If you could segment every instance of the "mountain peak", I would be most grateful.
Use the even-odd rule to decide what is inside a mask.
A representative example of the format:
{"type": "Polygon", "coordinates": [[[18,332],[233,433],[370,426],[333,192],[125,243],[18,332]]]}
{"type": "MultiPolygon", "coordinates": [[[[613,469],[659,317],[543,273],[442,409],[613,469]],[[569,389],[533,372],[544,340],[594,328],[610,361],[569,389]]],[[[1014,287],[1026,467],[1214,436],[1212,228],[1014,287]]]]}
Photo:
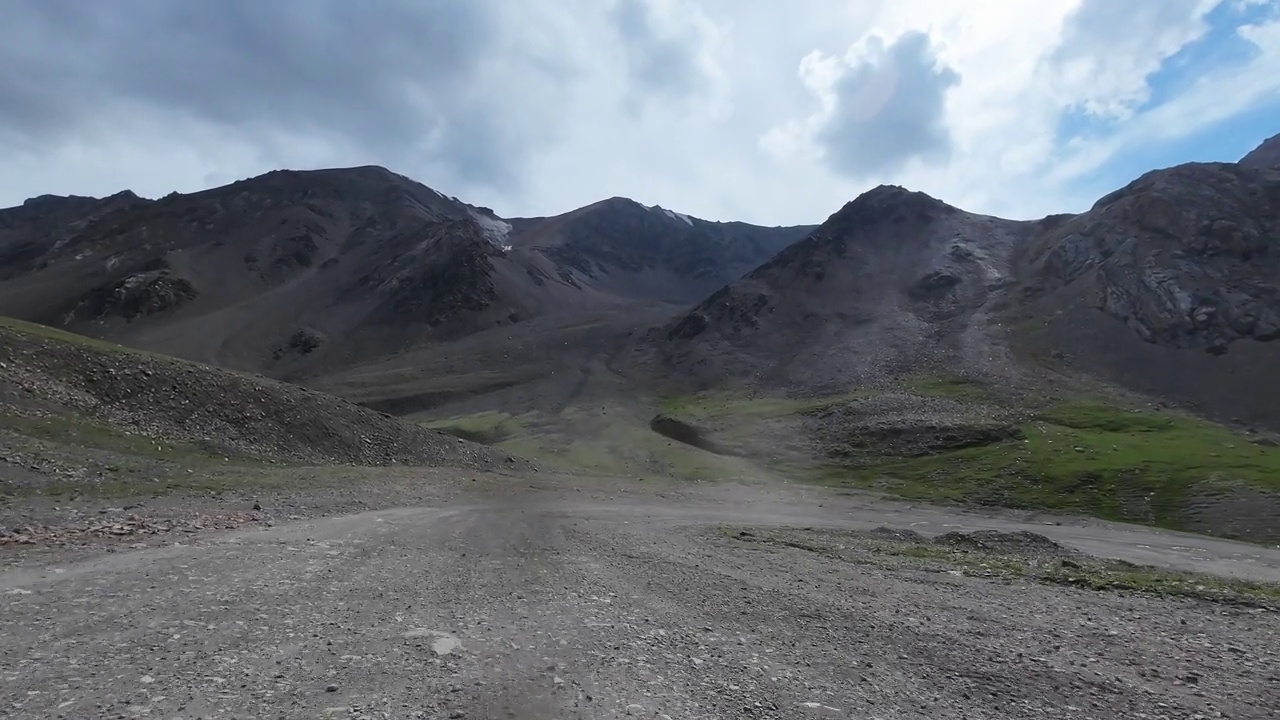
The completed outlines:
{"type": "Polygon", "coordinates": [[[923,192],[909,190],[900,186],[882,184],[863,193],[845,205],[833,218],[856,219],[863,222],[872,222],[889,219],[894,217],[914,215],[923,219],[956,211],[953,207],[923,192]]]}
{"type": "Polygon", "coordinates": [[[98,199],[90,196],[43,194],[26,199],[22,204],[23,207],[50,207],[58,204],[69,203],[82,203],[94,201],[98,199]]]}
{"type": "Polygon", "coordinates": [[[620,196],[614,196],[586,206],[586,208],[619,211],[623,211],[645,209],[644,205],[632,199],[620,196]]]}
{"type": "Polygon", "coordinates": [[[1280,133],[1266,140],[1240,160],[1240,165],[1246,167],[1257,169],[1280,169],[1280,133]]]}
{"type": "Polygon", "coordinates": [[[584,210],[606,211],[616,213],[625,213],[632,216],[639,217],[650,214],[690,226],[694,226],[694,219],[682,213],[665,208],[659,205],[647,206],[635,200],[625,197],[615,196],[587,206],[584,210]]]}

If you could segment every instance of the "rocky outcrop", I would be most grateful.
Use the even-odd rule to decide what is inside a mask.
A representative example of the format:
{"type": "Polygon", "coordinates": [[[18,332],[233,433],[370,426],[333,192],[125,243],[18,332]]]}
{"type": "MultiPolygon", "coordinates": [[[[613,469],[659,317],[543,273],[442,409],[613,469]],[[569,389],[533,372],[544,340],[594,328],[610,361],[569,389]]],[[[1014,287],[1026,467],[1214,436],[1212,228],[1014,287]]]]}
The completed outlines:
{"type": "Polygon", "coordinates": [[[297,356],[306,356],[319,349],[328,340],[324,334],[311,328],[301,328],[296,331],[283,343],[273,350],[273,357],[278,360],[290,355],[297,356]]]}
{"type": "Polygon", "coordinates": [[[1226,352],[1231,343],[1241,339],[1268,341],[1280,338],[1280,252],[1274,245],[1280,234],[1280,174],[1233,164],[1191,164],[1151,173],[1099,201],[1095,207],[1035,241],[1039,248],[1030,296],[1079,283],[1092,286],[1087,299],[1093,306],[1122,321],[1144,341],[1179,348],[1202,348],[1214,353],[1226,352]]]}
{"type": "Polygon", "coordinates": [[[488,240],[474,222],[464,220],[436,225],[427,225],[391,238],[383,251],[388,257],[345,289],[339,299],[345,302],[354,302],[361,298],[370,298],[375,305],[369,320],[383,324],[440,326],[489,308],[497,296],[494,280],[494,259],[504,252],[488,240]]]}
{"type": "Polygon", "coordinates": [[[197,297],[199,293],[192,283],[165,270],[155,270],[132,274],[112,283],[94,288],[82,297],[71,312],[71,317],[82,320],[116,317],[131,321],[137,318],[161,313],[181,306],[197,297]]]}

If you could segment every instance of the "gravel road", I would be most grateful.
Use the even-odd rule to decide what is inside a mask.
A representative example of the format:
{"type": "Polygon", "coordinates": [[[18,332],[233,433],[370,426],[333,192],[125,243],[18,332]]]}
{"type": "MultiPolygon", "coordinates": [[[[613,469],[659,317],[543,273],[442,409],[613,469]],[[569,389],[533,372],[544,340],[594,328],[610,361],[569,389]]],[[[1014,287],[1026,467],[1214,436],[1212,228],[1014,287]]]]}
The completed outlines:
{"type": "Polygon", "coordinates": [[[854,563],[797,547],[741,542],[730,527],[867,528],[885,525],[935,534],[958,529],[1030,529],[1088,553],[1280,582],[1280,550],[1096,522],[943,510],[813,489],[727,485],[679,489],[646,482],[645,489],[578,489],[543,481],[541,486],[453,493],[431,506],[391,508],[202,536],[190,542],[83,557],[49,558],[0,572],[0,717],[11,718],[997,718],[1271,718],[1280,713],[1280,617],[1273,611],[1192,600],[1085,590],[935,571],[890,560],[854,563]]]}

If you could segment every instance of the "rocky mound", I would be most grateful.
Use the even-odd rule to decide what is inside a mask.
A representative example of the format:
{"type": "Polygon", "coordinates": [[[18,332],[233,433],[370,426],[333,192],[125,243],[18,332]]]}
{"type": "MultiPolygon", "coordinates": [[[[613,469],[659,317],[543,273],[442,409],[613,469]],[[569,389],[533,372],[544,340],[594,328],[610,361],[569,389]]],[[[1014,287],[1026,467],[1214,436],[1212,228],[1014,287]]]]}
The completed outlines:
{"type": "Polygon", "coordinates": [[[32,417],[65,416],[88,419],[117,430],[166,441],[184,443],[235,456],[306,464],[411,465],[489,468],[508,466],[515,461],[482,446],[468,443],[317,392],[282,383],[159,356],[138,353],[7,321],[0,325],[0,413],[32,417]]]}
{"type": "Polygon", "coordinates": [[[1017,423],[999,408],[972,401],[963,402],[954,398],[920,396],[903,393],[888,393],[823,407],[805,414],[804,426],[815,447],[823,456],[841,463],[855,465],[899,457],[914,457],[994,444],[1021,438],[1023,433],[1017,423]]]}
{"type": "Polygon", "coordinates": [[[931,539],[933,544],[959,550],[1007,555],[1056,556],[1065,556],[1077,554],[1074,550],[1065,547],[1043,535],[1024,530],[1009,532],[989,530],[980,530],[969,532],[949,532],[931,539]]]}

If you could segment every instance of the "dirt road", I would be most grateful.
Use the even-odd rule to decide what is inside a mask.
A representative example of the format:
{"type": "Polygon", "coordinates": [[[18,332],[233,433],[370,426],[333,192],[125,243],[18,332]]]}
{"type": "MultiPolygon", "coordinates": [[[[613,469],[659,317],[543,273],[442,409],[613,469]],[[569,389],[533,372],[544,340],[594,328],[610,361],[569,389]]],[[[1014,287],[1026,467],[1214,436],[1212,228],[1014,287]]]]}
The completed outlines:
{"type": "Polygon", "coordinates": [[[0,716],[8,718],[1044,718],[1269,718],[1280,712],[1280,618],[1271,611],[1189,600],[1073,589],[874,562],[852,563],[795,547],[741,542],[730,527],[910,527],[927,534],[984,527],[1029,528],[1087,552],[1259,579],[1280,580],[1280,550],[1098,523],[956,512],[804,489],[725,486],[677,491],[652,484],[648,490],[540,488],[456,495],[434,506],[380,510],[210,536],[191,544],[131,550],[75,562],[13,568],[0,573],[0,716]]]}

